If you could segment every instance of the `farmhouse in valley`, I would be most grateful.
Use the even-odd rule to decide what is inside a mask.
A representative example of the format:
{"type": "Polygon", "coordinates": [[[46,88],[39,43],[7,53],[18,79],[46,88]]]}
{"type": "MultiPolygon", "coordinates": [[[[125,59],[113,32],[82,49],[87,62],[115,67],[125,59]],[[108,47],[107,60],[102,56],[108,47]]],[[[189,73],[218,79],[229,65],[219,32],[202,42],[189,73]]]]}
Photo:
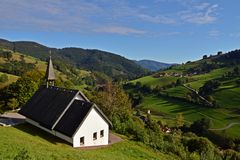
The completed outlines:
{"type": "Polygon", "coordinates": [[[94,103],[90,102],[87,98],[81,91],[62,88],[56,87],[54,86],[55,76],[52,62],[50,56],[49,60],[46,75],[46,85],[39,88],[33,96],[19,112],[21,114],[25,116],[27,122],[68,142],[72,143],[73,147],[81,147],[90,146],[107,145],[109,142],[109,128],[111,125],[111,123],[101,110],[94,103]]]}

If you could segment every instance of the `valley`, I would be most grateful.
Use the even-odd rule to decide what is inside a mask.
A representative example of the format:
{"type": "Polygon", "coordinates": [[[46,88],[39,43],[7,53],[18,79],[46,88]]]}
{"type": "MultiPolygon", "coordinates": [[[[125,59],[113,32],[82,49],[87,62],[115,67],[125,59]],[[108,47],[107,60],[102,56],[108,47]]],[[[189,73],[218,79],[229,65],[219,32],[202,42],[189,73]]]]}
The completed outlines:
{"type": "MultiPolygon", "coordinates": [[[[233,71],[238,69],[239,67],[237,62],[233,64],[229,65],[229,58],[222,58],[226,55],[217,55],[209,58],[193,62],[189,62],[185,64],[173,66],[166,70],[158,72],[150,76],[140,78],[129,82],[135,86],[135,92],[138,91],[137,87],[142,88],[144,97],[142,102],[136,107],[143,111],[151,110],[152,114],[158,119],[168,119],[166,118],[174,119],[177,113],[181,113],[186,121],[187,124],[202,118],[210,119],[211,123],[211,128],[214,128],[216,133],[233,138],[240,138],[240,125],[231,125],[239,122],[240,120],[239,110],[240,106],[240,88],[238,82],[240,78],[239,71],[236,76],[229,76],[233,71]],[[205,83],[212,80],[216,80],[220,82],[220,86],[208,95],[206,98],[215,103],[215,107],[206,106],[197,96],[192,94],[199,93],[200,88],[204,86],[205,83]],[[218,67],[211,69],[213,65],[218,65],[218,67]],[[216,59],[221,59],[221,62],[217,62],[216,59]],[[226,128],[221,130],[220,128],[226,128]]],[[[235,50],[235,55],[238,56],[239,52],[235,50]]],[[[236,57],[233,61],[239,61],[236,57]]],[[[169,124],[175,124],[174,120],[169,124]]],[[[233,55],[233,52],[229,53],[233,55]]],[[[171,121],[170,119],[165,121],[171,121]]]]}
{"type": "MultiPolygon", "coordinates": [[[[106,68],[98,61],[102,53],[105,60],[111,60],[113,55],[97,51],[100,56],[95,57],[97,61],[89,59],[84,62],[87,66],[81,66],[81,61],[76,62],[72,59],[76,60],[82,53],[76,51],[76,49],[69,49],[75,53],[75,58],[62,57],[57,52],[53,54],[53,61],[55,73],[57,78],[56,85],[65,88],[81,90],[108,115],[113,123],[112,131],[121,136],[125,141],[106,147],[96,150],[96,154],[103,154],[98,158],[115,159],[120,159],[114,154],[119,154],[124,159],[194,159],[194,155],[200,158],[203,151],[208,157],[215,156],[217,160],[220,157],[228,154],[227,149],[231,148],[233,150],[231,154],[237,154],[237,147],[239,144],[240,134],[240,117],[239,113],[240,109],[240,89],[239,84],[240,78],[239,65],[240,59],[238,58],[239,50],[179,65],[173,65],[168,68],[154,72],[145,71],[141,67],[141,72],[135,71],[129,76],[124,74],[128,74],[118,63],[112,64],[106,68]],[[186,148],[191,147],[191,141],[207,145],[209,152],[205,152],[204,148],[200,148],[193,152],[186,148]],[[169,128],[169,132],[164,131],[164,128],[169,128]],[[109,69],[114,72],[105,72],[109,69]],[[113,71],[118,67],[118,72],[113,71]],[[104,67],[99,70],[98,67],[104,67]],[[176,149],[175,142],[178,146],[176,149]],[[217,149],[219,147],[221,151],[217,149]]],[[[43,57],[47,56],[49,50],[46,46],[44,51],[31,49],[33,48],[24,42],[24,47],[19,49],[27,48],[31,53],[38,52],[42,54],[30,55],[25,52],[12,51],[4,47],[0,49],[0,94],[1,98],[0,105],[0,111],[3,112],[21,108],[38,88],[45,83],[45,72],[47,65],[43,57]]],[[[65,143],[26,124],[13,127],[0,127],[1,134],[6,136],[0,138],[1,144],[5,149],[0,156],[6,159],[10,159],[23,152],[29,157],[40,158],[46,157],[50,159],[63,157],[66,159],[76,159],[81,158],[90,159],[94,156],[90,150],[84,150],[80,153],[76,150],[72,149],[65,143]],[[9,139],[7,135],[14,137],[17,135],[21,140],[13,147],[7,144],[15,143],[16,139],[9,139]],[[39,152],[34,152],[39,144],[40,148],[39,152]],[[48,150],[54,151],[49,155],[48,150]],[[7,152],[11,148],[13,152],[7,152]],[[21,151],[20,146],[24,146],[21,151]],[[26,139],[30,139],[29,143],[26,139]]],[[[87,58],[92,52],[90,53],[84,53],[87,58]]],[[[120,62],[124,67],[125,62],[120,62]]],[[[70,51],[64,54],[70,54],[70,51]]]]}

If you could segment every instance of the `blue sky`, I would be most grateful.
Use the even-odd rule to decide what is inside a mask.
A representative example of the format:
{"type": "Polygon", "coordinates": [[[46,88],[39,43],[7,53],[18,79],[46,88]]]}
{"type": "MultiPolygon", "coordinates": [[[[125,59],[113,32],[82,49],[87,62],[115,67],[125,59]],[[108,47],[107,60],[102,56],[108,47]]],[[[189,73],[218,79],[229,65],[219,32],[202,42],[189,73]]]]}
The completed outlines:
{"type": "Polygon", "coordinates": [[[205,54],[214,54],[219,51],[228,51],[240,48],[240,14],[239,12],[240,0],[37,0],[0,0],[0,38],[4,38],[10,40],[30,40],[38,42],[51,47],[63,48],[68,46],[95,49],[99,49],[119,54],[130,59],[150,59],[165,62],[170,62],[179,63],[199,59],[205,54]]]}

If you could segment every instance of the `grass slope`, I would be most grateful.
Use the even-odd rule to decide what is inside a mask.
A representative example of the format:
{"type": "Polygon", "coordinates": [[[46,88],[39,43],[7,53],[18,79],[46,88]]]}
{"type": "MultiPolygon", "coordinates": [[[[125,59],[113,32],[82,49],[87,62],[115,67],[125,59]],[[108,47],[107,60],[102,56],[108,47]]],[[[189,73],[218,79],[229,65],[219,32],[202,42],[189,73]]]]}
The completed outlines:
{"type": "MultiPolygon", "coordinates": [[[[236,113],[234,113],[230,110],[224,109],[218,108],[220,109],[214,109],[206,108],[196,105],[190,103],[184,102],[171,98],[166,98],[149,95],[150,96],[145,96],[144,99],[143,103],[139,106],[142,110],[146,110],[150,109],[155,116],[156,119],[158,114],[158,116],[163,117],[169,120],[174,120],[174,117],[175,119],[177,113],[182,113],[186,121],[186,122],[190,123],[193,121],[203,118],[207,118],[211,119],[213,126],[210,128],[222,128],[226,126],[231,123],[240,121],[240,116],[236,113]]],[[[240,125],[236,125],[229,129],[224,133],[231,137],[235,137],[240,138],[240,125]]]]}
{"type": "MultiPolygon", "coordinates": [[[[23,59],[26,63],[30,63],[35,64],[37,70],[45,74],[45,73],[47,66],[47,62],[42,61],[34,57],[28,56],[29,55],[24,55],[18,52],[13,52],[12,55],[11,60],[17,61],[21,61],[21,58],[23,58],[23,59]]],[[[8,75],[8,81],[4,83],[0,83],[0,88],[2,88],[16,81],[19,77],[19,76],[14,75],[10,74],[6,74],[8,75]]],[[[59,81],[60,79],[64,81],[69,80],[67,75],[62,72],[58,71],[60,70],[55,69],[55,71],[56,77],[59,81]]],[[[89,71],[84,70],[76,69],[77,72],[77,76],[84,78],[85,77],[91,76],[91,72],[89,71]]],[[[83,89],[87,87],[86,83],[81,85],[77,86],[73,86],[76,87],[73,89],[83,89]]],[[[1,65],[8,62],[8,61],[6,58],[0,57],[0,65],[1,65]]],[[[2,73],[3,72],[0,72],[0,76],[2,73]]],[[[53,63],[54,65],[54,60],[53,63]]]]}
{"type": "Polygon", "coordinates": [[[137,159],[142,160],[148,159],[157,160],[157,159],[162,160],[169,159],[167,160],[176,159],[174,157],[157,152],[156,152],[140,143],[135,142],[127,140],[125,140],[122,142],[103,148],[91,150],[77,149],[72,148],[69,144],[67,144],[61,140],[39,129],[28,124],[24,124],[14,127],[0,127],[0,146],[1,150],[0,155],[0,159],[8,160],[9,159],[13,159],[21,149],[25,148],[28,152],[30,157],[33,159],[46,160],[44,159],[53,160],[77,160],[81,159],[88,160],[101,160],[105,159],[114,160],[124,160],[126,159],[133,160],[137,159]]]}
{"type": "Polygon", "coordinates": [[[198,90],[199,88],[203,86],[205,82],[213,79],[220,78],[222,78],[220,77],[229,71],[233,69],[231,68],[219,68],[221,69],[216,69],[208,73],[204,74],[196,75],[191,77],[192,80],[193,78],[193,82],[187,83],[189,85],[193,88],[198,90]]]}
{"type": "Polygon", "coordinates": [[[172,83],[173,81],[174,83],[177,79],[177,77],[170,77],[172,76],[166,77],[162,77],[156,78],[152,76],[148,76],[144,77],[131,81],[131,83],[141,82],[142,86],[143,85],[151,86],[152,88],[157,86],[161,87],[172,83]]]}
{"type": "MultiPolygon", "coordinates": [[[[159,97],[151,95],[144,95],[144,99],[142,104],[140,105],[141,109],[145,111],[149,109],[154,113],[154,119],[164,120],[169,125],[175,125],[175,118],[177,113],[183,113],[186,121],[190,123],[201,118],[207,118],[211,119],[213,124],[212,128],[222,128],[232,123],[240,122],[240,88],[236,81],[240,79],[240,77],[236,77],[226,78],[226,74],[227,75],[233,71],[236,66],[240,67],[239,62],[239,52],[233,53],[236,55],[231,55],[231,52],[224,55],[220,55],[212,56],[206,59],[202,59],[198,61],[185,63],[187,64],[173,66],[166,70],[160,72],[169,73],[167,74],[173,76],[154,78],[154,76],[148,76],[144,77],[131,81],[133,83],[140,82],[144,85],[150,86],[153,88],[157,86],[162,87],[177,81],[176,80],[181,77],[172,77],[177,73],[182,74],[189,81],[184,84],[189,86],[196,90],[203,86],[207,81],[217,79],[220,81],[221,85],[218,89],[214,91],[211,95],[216,101],[219,108],[214,109],[212,108],[207,108],[202,106],[184,102],[179,100],[174,99],[175,97],[183,99],[187,97],[187,94],[191,91],[182,86],[175,86],[173,85],[169,87],[164,88],[159,92],[174,98],[169,98],[159,97]],[[211,67],[211,65],[214,66],[218,65],[217,69],[213,69],[209,72],[205,72],[203,68],[211,67]]],[[[240,125],[236,125],[226,130],[225,130],[223,134],[235,138],[240,138],[240,125]]]]}
{"type": "MultiPolygon", "coordinates": [[[[6,74],[8,77],[8,81],[3,83],[1,81],[0,84],[0,89],[5,87],[6,86],[7,86],[12,83],[18,81],[16,80],[20,77],[10,74],[6,74]]],[[[0,72],[0,77],[3,73],[4,74],[6,73],[0,72]]]]}
{"type": "Polygon", "coordinates": [[[219,104],[223,107],[229,109],[240,109],[240,87],[235,85],[234,87],[234,85],[230,85],[230,87],[229,85],[227,89],[227,86],[224,86],[217,90],[213,95],[214,99],[216,99],[217,103],[218,104],[219,104]]]}

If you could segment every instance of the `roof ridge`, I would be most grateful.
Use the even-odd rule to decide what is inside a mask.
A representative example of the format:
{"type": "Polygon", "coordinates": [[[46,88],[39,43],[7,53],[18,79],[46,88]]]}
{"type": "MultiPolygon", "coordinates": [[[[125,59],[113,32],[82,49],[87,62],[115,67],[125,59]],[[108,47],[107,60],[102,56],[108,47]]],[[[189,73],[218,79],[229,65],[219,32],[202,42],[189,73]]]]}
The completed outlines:
{"type": "MultiPolygon", "coordinates": [[[[70,92],[77,92],[80,91],[75,89],[71,89],[60,87],[54,86],[50,86],[46,89],[51,89],[56,90],[70,92]]],[[[46,85],[41,86],[44,87],[46,87],[46,85]]]]}
{"type": "Polygon", "coordinates": [[[58,123],[64,115],[66,112],[70,107],[75,100],[75,98],[79,93],[79,91],[78,91],[73,98],[68,104],[67,106],[61,114],[57,119],[51,128],[52,131],[58,123]]]}

